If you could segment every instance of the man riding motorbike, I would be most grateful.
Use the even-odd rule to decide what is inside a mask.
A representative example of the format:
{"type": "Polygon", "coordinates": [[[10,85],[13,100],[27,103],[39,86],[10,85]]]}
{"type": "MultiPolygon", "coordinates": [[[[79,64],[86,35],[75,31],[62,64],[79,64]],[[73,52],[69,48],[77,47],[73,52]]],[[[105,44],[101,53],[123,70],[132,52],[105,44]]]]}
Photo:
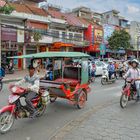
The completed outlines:
{"type": "Polygon", "coordinates": [[[109,75],[109,79],[111,79],[111,77],[115,72],[115,67],[112,61],[109,61],[108,70],[109,75]]]}
{"type": "Polygon", "coordinates": [[[134,83],[136,87],[137,93],[137,100],[135,101],[139,101],[140,99],[140,69],[138,68],[139,62],[135,59],[131,61],[131,66],[128,70],[126,74],[124,75],[124,79],[129,78],[135,81],[135,83],[134,83]]]}
{"type": "Polygon", "coordinates": [[[25,102],[26,100],[27,105],[27,109],[30,111],[31,115],[31,117],[35,117],[37,114],[37,112],[34,107],[31,101],[36,97],[39,92],[39,79],[37,75],[36,73],[35,75],[35,69],[31,64],[28,69],[29,69],[29,75],[25,76],[22,80],[14,84],[18,86],[24,84],[22,83],[27,83],[27,87],[26,92],[27,92],[25,102]]]}

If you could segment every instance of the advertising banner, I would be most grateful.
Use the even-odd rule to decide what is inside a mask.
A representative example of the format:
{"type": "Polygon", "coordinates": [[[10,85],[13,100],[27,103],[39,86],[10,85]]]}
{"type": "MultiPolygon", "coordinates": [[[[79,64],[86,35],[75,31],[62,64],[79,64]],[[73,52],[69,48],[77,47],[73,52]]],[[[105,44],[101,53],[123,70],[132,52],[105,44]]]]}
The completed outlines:
{"type": "Polygon", "coordinates": [[[16,42],[17,40],[17,33],[16,29],[8,28],[6,28],[2,27],[1,35],[2,41],[11,41],[16,42]]]}
{"type": "Polygon", "coordinates": [[[104,42],[107,42],[108,38],[111,37],[112,33],[114,32],[115,28],[113,25],[104,24],[103,26],[104,34],[104,42]]]}
{"type": "Polygon", "coordinates": [[[22,43],[24,43],[24,30],[17,30],[17,42],[22,43]]]}
{"type": "Polygon", "coordinates": [[[94,39],[95,43],[101,43],[103,38],[103,30],[99,29],[94,29],[94,39]]]}

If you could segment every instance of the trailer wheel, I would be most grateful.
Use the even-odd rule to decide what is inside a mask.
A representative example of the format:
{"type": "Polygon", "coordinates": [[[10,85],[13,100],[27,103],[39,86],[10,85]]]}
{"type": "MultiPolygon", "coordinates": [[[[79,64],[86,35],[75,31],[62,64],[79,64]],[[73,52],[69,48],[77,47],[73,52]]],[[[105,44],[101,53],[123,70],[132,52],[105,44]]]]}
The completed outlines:
{"type": "Polygon", "coordinates": [[[87,98],[86,92],[83,90],[79,93],[77,103],[77,108],[80,109],[84,108],[87,98]]]}

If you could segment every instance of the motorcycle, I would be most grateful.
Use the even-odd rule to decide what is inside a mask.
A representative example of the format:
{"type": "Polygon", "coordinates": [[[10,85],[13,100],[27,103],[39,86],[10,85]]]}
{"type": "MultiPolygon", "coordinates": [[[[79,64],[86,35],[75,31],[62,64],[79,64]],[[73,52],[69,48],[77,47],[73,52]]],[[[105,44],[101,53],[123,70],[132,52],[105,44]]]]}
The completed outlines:
{"type": "MultiPolygon", "coordinates": [[[[29,118],[30,116],[30,111],[28,110],[27,105],[25,101],[26,95],[26,90],[24,88],[17,86],[14,85],[10,86],[11,95],[10,95],[8,100],[9,104],[1,109],[0,112],[0,133],[4,134],[10,130],[14,123],[15,119],[24,118],[29,118]]],[[[35,97],[32,101],[33,104],[38,113],[37,114],[35,117],[39,117],[42,116],[45,111],[47,104],[48,103],[50,99],[49,98],[49,92],[47,90],[43,89],[42,88],[39,92],[38,96],[35,97]]]]}
{"type": "Polygon", "coordinates": [[[14,74],[15,70],[14,67],[12,67],[10,68],[7,64],[5,67],[5,74],[14,74]]]}
{"type": "Polygon", "coordinates": [[[107,68],[103,68],[103,72],[101,80],[101,84],[104,85],[106,84],[115,83],[116,79],[115,74],[112,74],[111,79],[109,79],[109,74],[107,68]]]}
{"type": "Polygon", "coordinates": [[[122,94],[120,100],[120,104],[121,108],[125,108],[127,106],[128,102],[129,101],[137,99],[135,98],[136,96],[136,88],[133,80],[125,80],[125,83],[122,89],[122,94]]]}

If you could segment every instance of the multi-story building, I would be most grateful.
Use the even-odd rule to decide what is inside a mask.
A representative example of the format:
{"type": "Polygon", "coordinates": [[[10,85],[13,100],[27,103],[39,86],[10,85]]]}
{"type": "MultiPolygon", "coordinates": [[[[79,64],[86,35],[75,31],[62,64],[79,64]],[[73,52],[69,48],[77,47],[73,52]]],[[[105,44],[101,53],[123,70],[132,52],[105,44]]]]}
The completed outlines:
{"type": "Polygon", "coordinates": [[[95,12],[91,11],[91,9],[86,7],[79,7],[74,9],[73,8],[72,13],[75,15],[84,23],[86,24],[88,28],[84,31],[84,36],[90,43],[90,44],[86,46],[85,51],[95,56],[100,55],[99,52],[100,54],[100,46],[102,42],[103,36],[103,29],[101,25],[102,14],[95,12]]]}
{"type": "Polygon", "coordinates": [[[80,48],[80,51],[83,51],[84,47],[88,44],[88,42],[84,37],[84,31],[87,27],[74,15],[70,13],[66,13],[62,12],[60,8],[52,5],[48,5],[47,10],[48,14],[52,17],[54,18],[66,20],[67,24],[61,26],[61,24],[59,27],[52,24],[49,27],[49,31],[53,33],[54,33],[55,36],[53,38],[54,43],[56,48],[58,48],[62,51],[73,51],[78,49],[76,48],[80,48]]]}
{"type": "Polygon", "coordinates": [[[119,26],[119,14],[120,12],[116,10],[113,10],[109,11],[102,13],[103,17],[102,20],[103,24],[109,24],[117,26],[119,26]]]}
{"type": "Polygon", "coordinates": [[[133,45],[134,51],[135,56],[136,54],[137,53],[135,52],[140,51],[140,22],[134,21],[133,20],[130,24],[130,28],[131,42],[132,47],[133,45]]]}
{"type": "Polygon", "coordinates": [[[74,9],[73,9],[71,13],[73,13],[75,16],[85,18],[83,19],[93,20],[93,22],[100,24],[101,24],[102,18],[102,14],[97,12],[92,11],[90,8],[86,7],[78,7],[74,9]]]}

